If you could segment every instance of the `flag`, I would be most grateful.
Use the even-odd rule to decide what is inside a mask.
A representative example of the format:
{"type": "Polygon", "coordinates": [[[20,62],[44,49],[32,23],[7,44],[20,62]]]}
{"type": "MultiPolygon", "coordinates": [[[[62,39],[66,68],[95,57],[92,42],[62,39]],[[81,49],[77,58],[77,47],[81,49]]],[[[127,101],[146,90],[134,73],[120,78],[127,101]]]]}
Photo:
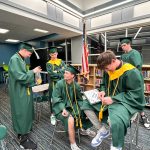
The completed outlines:
{"type": "Polygon", "coordinates": [[[83,25],[83,35],[82,50],[82,62],[81,75],[82,73],[84,77],[88,80],[89,80],[89,72],[88,57],[88,53],[89,53],[86,41],[86,37],[85,26],[85,22],[83,25]]]}

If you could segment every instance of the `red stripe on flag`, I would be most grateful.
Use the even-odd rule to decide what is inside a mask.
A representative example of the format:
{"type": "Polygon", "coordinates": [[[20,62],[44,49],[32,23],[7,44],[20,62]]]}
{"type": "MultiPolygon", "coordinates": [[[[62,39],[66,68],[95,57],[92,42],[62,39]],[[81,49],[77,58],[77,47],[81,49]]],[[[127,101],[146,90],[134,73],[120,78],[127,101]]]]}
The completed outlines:
{"type": "Polygon", "coordinates": [[[88,58],[88,51],[86,43],[85,42],[83,43],[82,52],[83,50],[82,55],[82,74],[83,74],[85,78],[89,79],[89,71],[88,58]]]}

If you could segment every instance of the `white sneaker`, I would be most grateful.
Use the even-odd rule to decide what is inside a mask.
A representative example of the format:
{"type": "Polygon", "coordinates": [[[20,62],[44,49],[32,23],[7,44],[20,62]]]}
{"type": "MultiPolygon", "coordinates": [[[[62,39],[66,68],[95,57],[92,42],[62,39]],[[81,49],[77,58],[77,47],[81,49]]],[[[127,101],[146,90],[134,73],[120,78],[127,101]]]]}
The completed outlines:
{"type": "Polygon", "coordinates": [[[107,130],[105,131],[99,131],[95,137],[93,139],[91,143],[92,148],[93,147],[96,147],[100,145],[103,140],[103,139],[107,138],[110,134],[111,133],[107,130]]]}
{"type": "Polygon", "coordinates": [[[70,147],[71,145],[71,150],[82,150],[75,144],[71,144],[70,147]]]}
{"type": "Polygon", "coordinates": [[[91,137],[95,137],[96,135],[96,133],[89,128],[86,130],[82,128],[81,130],[80,128],[80,134],[83,135],[87,135],[91,137]]]}
{"type": "Polygon", "coordinates": [[[51,114],[50,119],[52,125],[55,125],[56,123],[56,118],[54,114],[51,114]]]}
{"type": "Polygon", "coordinates": [[[111,144],[111,149],[109,150],[122,150],[122,147],[115,147],[112,145],[111,144]]]}

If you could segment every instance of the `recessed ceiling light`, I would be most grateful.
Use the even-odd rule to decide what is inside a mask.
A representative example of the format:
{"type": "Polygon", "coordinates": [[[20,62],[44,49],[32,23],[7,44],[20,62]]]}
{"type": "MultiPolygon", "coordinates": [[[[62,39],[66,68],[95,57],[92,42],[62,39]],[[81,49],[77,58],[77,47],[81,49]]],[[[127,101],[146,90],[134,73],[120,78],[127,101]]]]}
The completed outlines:
{"type": "Polygon", "coordinates": [[[62,48],[64,47],[58,46],[56,47],[58,48],[62,48]]]}
{"type": "Polygon", "coordinates": [[[35,31],[44,33],[48,33],[48,31],[36,28],[36,29],[33,30],[35,31]]]}
{"type": "Polygon", "coordinates": [[[5,34],[5,33],[9,32],[9,30],[0,28],[0,32],[1,34],[5,34]]]}
{"type": "Polygon", "coordinates": [[[15,43],[20,41],[18,40],[12,39],[8,39],[4,41],[8,42],[12,42],[15,43]]]}

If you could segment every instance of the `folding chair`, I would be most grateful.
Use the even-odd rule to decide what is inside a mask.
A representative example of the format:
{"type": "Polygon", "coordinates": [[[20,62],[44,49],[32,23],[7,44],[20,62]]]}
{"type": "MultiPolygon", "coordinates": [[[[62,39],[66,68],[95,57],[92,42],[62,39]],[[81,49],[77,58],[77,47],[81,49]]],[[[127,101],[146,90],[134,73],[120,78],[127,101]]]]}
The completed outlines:
{"type": "Polygon", "coordinates": [[[43,107],[43,102],[49,101],[49,96],[47,95],[48,91],[47,92],[49,84],[41,84],[43,85],[39,85],[32,87],[33,95],[34,100],[36,104],[36,121],[39,122],[40,120],[43,107]]]}
{"type": "Polygon", "coordinates": [[[4,71],[3,72],[3,79],[5,87],[5,92],[9,91],[8,90],[8,85],[9,79],[8,72],[4,71]]]}
{"type": "Polygon", "coordinates": [[[140,116],[139,112],[136,112],[132,117],[130,120],[130,137],[129,150],[133,150],[133,146],[134,142],[135,139],[135,144],[136,148],[141,149],[142,150],[143,148],[138,145],[138,140],[139,126],[139,122],[140,116]],[[132,126],[134,122],[135,123],[135,127],[134,130],[132,126]]]}

